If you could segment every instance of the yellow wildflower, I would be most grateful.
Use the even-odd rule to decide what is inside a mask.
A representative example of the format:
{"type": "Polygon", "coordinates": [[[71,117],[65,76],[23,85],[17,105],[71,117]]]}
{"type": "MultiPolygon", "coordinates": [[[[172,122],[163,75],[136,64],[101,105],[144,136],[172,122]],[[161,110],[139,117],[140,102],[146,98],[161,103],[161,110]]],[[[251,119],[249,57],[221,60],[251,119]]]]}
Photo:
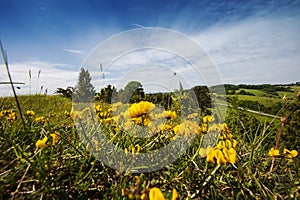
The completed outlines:
{"type": "MultiPolygon", "coordinates": [[[[163,194],[159,188],[155,187],[153,188],[151,188],[149,194],[149,199],[152,200],[165,200],[165,198],[163,194]]],[[[175,200],[179,198],[178,192],[177,192],[175,188],[172,191],[172,196],[171,200],[175,200]]]]}
{"type": "Polygon", "coordinates": [[[234,164],[237,160],[237,154],[235,149],[233,148],[229,148],[231,149],[224,148],[223,151],[224,155],[226,159],[229,163],[234,164]]]}
{"type": "Polygon", "coordinates": [[[179,196],[178,193],[175,188],[173,188],[172,193],[172,200],[176,200],[179,196]]]}
{"type": "Polygon", "coordinates": [[[129,109],[129,113],[131,118],[136,118],[147,115],[149,114],[151,110],[155,108],[155,104],[154,104],[150,102],[144,101],[140,101],[142,102],[132,104],[129,109]]]}
{"type": "Polygon", "coordinates": [[[280,155],[279,150],[275,149],[272,147],[268,153],[269,156],[274,157],[280,155]]]}
{"type": "Polygon", "coordinates": [[[299,153],[295,150],[291,150],[291,151],[285,148],[284,149],[284,154],[285,154],[287,158],[293,158],[297,156],[298,154],[299,153]]]}
{"type": "Polygon", "coordinates": [[[39,140],[36,142],[36,146],[39,147],[43,148],[48,146],[47,145],[46,143],[48,139],[49,138],[45,137],[41,140],[39,140]]]}
{"type": "Polygon", "coordinates": [[[149,199],[152,200],[165,200],[164,196],[160,189],[156,187],[152,188],[151,187],[149,194],[149,199]]]}
{"type": "Polygon", "coordinates": [[[172,111],[164,111],[164,117],[168,119],[175,119],[176,117],[176,112],[172,111]]]}
{"type": "Polygon", "coordinates": [[[52,137],[52,145],[54,145],[58,143],[60,139],[60,133],[58,132],[56,132],[49,135],[52,137]]]}
{"type": "Polygon", "coordinates": [[[27,116],[31,116],[35,115],[34,111],[31,110],[27,110],[26,113],[27,116]]]}
{"type": "Polygon", "coordinates": [[[208,146],[207,148],[200,148],[199,153],[199,154],[202,158],[207,157],[207,156],[212,149],[212,146],[208,146]]]}
{"type": "Polygon", "coordinates": [[[208,130],[208,132],[221,132],[222,128],[222,124],[214,124],[210,126],[208,130]]]}
{"type": "Polygon", "coordinates": [[[226,164],[227,162],[227,160],[226,160],[224,155],[220,149],[216,149],[215,152],[215,157],[217,161],[217,164],[226,164]]]}
{"type": "Polygon", "coordinates": [[[209,115],[208,115],[204,117],[203,118],[203,122],[205,123],[214,121],[214,117],[209,115]]]}
{"type": "Polygon", "coordinates": [[[207,155],[206,160],[207,162],[211,162],[214,163],[215,152],[215,148],[214,148],[212,149],[211,149],[207,155]]]}
{"type": "Polygon", "coordinates": [[[49,119],[45,117],[42,116],[40,117],[35,118],[35,122],[38,123],[43,122],[41,123],[45,123],[49,121],[49,119]]]}
{"type": "Polygon", "coordinates": [[[201,124],[201,131],[203,132],[207,132],[208,130],[208,125],[206,124],[201,124]]]}
{"type": "Polygon", "coordinates": [[[13,112],[11,113],[7,116],[7,120],[10,121],[12,121],[16,119],[16,113],[13,112]]]}

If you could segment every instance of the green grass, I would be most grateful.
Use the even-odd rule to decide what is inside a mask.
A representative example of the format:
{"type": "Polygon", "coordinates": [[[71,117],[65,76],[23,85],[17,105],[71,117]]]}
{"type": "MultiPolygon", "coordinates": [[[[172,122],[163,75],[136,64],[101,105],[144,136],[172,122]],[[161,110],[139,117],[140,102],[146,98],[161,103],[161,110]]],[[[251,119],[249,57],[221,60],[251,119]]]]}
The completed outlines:
{"type": "MultiPolygon", "coordinates": [[[[22,126],[13,98],[0,98],[0,110],[13,109],[17,114],[17,119],[10,121],[0,117],[0,199],[66,199],[70,198],[81,199],[129,199],[133,195],[134,199],[138,199],[144,193],[149,200],[149,189],[155,187],[160,188],[166,198],[171,200],[171,191],[175,188],[179,194],[180,199],[296,199],[296,189],[300,184],[300,164],[299,157],[288,159],[282,155],[284,146],[289,149],[293,148],[299,152],[299,138],[292,137],[299,135],[299,109],[293,114],[289,123],[285,126],[279,146],[281,155],[274,160],[274,165],[271,172],[272,159],[268,154],[269,149],[275,145],[280,123],[276,120],[270,122],[238,110],[228,109],[226,121],[233,135],[238,144],[236,150],[238,159],[235,164],[223,164],[219,166],[214,163],[209,163],[199,155],[199,146],[204,135],[198,135],[185,154],[171,164],[156,171],[141,173],[123,172],[110,168],[95,158],[84,144],[79,132],[74,126],[73,119],[64,112],[70,112],[72,104],[70,100],[59,96],[32,95],[32,96],[19,96],[22,111],[31,110],[35,112],[35,116],[25,116],[26,130],[22,126]],[[36,147],[36,142],[46,136],[48,137],[48,147],[44,148],[36,147]],[[57,131],[61,135],[58,144],[52,145],[53,138],[49,135],[57,131]],[[35,117],[44,116],[49,118],[49,122],[36,122],[35,117]],[[122,197],[122,189],[125,193],[122,197]]],[[[141,148],[141,153],[151,151],[151,143],[153,148],[166,145],[170,140],[159,137],[151,137],[144,140],[129,136],[122,130],[113,130],[110,125],[103,124],[107,136],[117,145],[131,149],[132,145],[140,144],[141,148]]],[[[86,130],[89,135],[94,132],[86,130]]],[[[167,132],[172,135],[173,131],[167,132]]],[[[290,113],[287,109],[285,113],[290,113]]]]}

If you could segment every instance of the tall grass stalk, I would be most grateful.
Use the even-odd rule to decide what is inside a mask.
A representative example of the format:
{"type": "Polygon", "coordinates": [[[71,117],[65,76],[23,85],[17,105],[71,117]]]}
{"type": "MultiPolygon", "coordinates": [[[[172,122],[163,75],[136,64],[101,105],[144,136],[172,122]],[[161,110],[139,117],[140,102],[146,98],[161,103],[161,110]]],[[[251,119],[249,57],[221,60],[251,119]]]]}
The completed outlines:
{"type": "Polygon", "coordinates": [[[21,119],[24,129],[26,132],[26,127],[25,120],[24,120],[22,112],[15,89],[12,79],[9,69],[7,58],[7,55],[3,47],[1,40],[0,39],[0,44],[3,60],[6,67],[7,73],[11,86],[14,96],[17,106],[21,119]]]}

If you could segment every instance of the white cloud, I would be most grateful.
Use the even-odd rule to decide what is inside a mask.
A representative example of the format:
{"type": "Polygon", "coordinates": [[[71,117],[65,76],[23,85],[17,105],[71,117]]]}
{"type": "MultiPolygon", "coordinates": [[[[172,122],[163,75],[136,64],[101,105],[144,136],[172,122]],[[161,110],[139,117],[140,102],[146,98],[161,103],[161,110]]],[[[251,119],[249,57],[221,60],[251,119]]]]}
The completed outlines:
{"type": "Polygon", "coordinates": [[[298,19],[286,17],[276,18],[258,18],[254,17],[232,24],[220,24],[204,31],[194,38],[207,49],[211,57],[218,67],[223,78],[224,82],[235,83],[286,83],[299,81],[300,67],[299,69],[300,61],[299,55],[300,53],[300,25],[298,19]]]}
{"type": "MultiPolygon", "coordinates": [[[[62,63],[52,63],[36,60],[31,61],[27,61],[9,64],[10,71],[13,81],[26,83],[23,85],[17,85],[22,88],[17,90],[18,94],[35,94],[41,92],[41,87],[43,87],[42,92],[43,94],[47,88],[48,94],[53,94],[58,87],[66,88],[68,86],[74,86],[76,83],[78,72],[67,69],[67,65],[62,63]]],[[[4,96],[11,95],[10,85],[0,85],[0,96],[4,96]]],[[[0,73],[0,82],[8,81],[6,73],[0,73]]],[[[4,65],[0,65],[1,72],[5,70],[4,65]]]]}
{"type": "Polygon", "coordinates": [[[79,54],[84,53],[82,51],[78,50],[65,48],[64,51],[66,51],[70,53],[77,54],[79,54]]]}

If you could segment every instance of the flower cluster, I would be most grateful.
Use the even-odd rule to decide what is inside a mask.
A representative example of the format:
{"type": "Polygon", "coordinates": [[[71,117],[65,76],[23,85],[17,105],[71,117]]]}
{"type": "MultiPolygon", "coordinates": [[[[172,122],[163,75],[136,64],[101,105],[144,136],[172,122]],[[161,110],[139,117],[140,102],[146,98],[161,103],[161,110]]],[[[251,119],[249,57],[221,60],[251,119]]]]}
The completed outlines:
{"type": "Polygon", "coordinates": [[[36,123],[45,123],[49,122],[49,118],[42,116],[38,117],[36,117],[35,120],[36,123]]]}
{"type": "Polygon", "coordinates": [[[4,110],[0,112],[0,119],[3,119],[11,123],[12,122],[16,119],[16,113],[12,110],[4,110]]]}
{"type": "MultiPolygon", "coordinates": [[[[48,146],[47,141],[48,141],[48,137],[46,135],[43,139],[39,139],[36,143],[36,146],[42,148],[44,148],[48,146]]],[[[61,137],[59,132],[53,132],[55,133],[51,133],[50,136],[52,139],[52,144],[53,146],[57,144],[59,141],[61,137]]]]}
{"type": "Polygon", "coordinates": [[[206,148],[200,148],[200,149],[199,153],[201,157],[206,157],[206,161],[209,162],[218,164],[224,164],[229,163],[233,164],[236,163],[237,159],[237,153],[236,151],[237,141],[233,139],[232,133],[231,133],[226,124],[216,124],[214,125],[207,130],[210,131],[216,131],[220,133],[218,143],[214,147],[210,146],[206,148]]]}
{"type": "Polygon", "coordinates": [[[268,154],[269,156],[274,157],[282,155],[283,156],[289,159],[296,157],[297,157],[298,153],[296,150],[289,150],[285,148],[284,147],[283,154],[280,154],[279,150],[272,147],[269,151],[268,154]]]}
{"type": "Polygon", "coordinates": [[[137,124],[139,125],[143,125],[147,126],[150,125],[151,121],[151,115],[150,117],[151,112],[155,107],[155,105],[153,103],[145,101],[140,101],[142,102],[132,104],[129,108],[129,115],[132,120],[133,121],[137,124]]]}

